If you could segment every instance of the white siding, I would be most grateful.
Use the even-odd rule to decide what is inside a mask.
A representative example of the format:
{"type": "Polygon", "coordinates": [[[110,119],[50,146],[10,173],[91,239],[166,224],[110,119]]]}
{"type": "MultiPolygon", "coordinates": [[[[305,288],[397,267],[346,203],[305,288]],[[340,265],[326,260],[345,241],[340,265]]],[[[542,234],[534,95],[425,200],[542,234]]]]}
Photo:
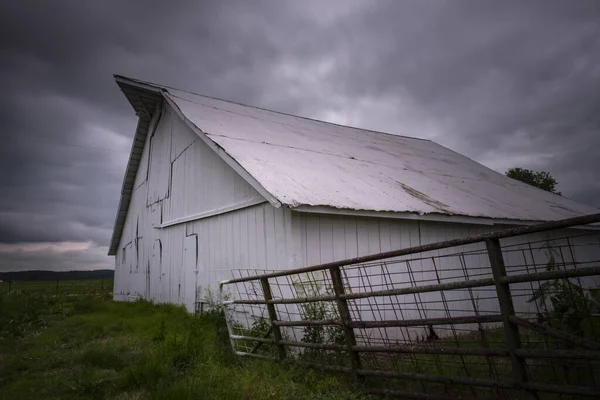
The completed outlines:
{"type": "MultiPolygon", "coordinates": [[[[293,258],[295,267],[307,266],[470,236],[506,228],[487,226],[332,215],[300,213],[293,212],[292,216],[293,258]]],[[[372,291],[411,286],[422,286],[452,280],[478,279],[492,277],[488,257],[483,243],[477,243],[386,260],[370,267],[345,269],[347,279],[352,291],[372,291]],[[460,258],[456,253],[477,252],[460,258]]],[[[472,289],[472,294],[467,290],[459,290],[389,297],[371,298],[353,301],[353,306],[358,309],[362,320],[437,318],[449,316],[473,315],[475,306],[482,313],[499,313],[498,303],[493,287],[472,289]]],[[[520,274],[543,271],[548,258],[546,252],[539,248],[543,241],[563,238],[569,235],[571,244],[576,246],[573,256],[565,246],[557,259],[569,262],[574,259],[579,263],[600,259],[599,235],[580,237],[582,230],[564,230],[554,232],[535,234],[501,240],[505,263],[509,274],[520,274]],[[526,242],[539,242],[532,252],[526,242]]],[[[535,312],[535,304],[527,302],[538,283],[511,285],[516,312],[529,313],[535,312]]],[[[582,280],[584,286],[600,284],[592,279],[582,280]]]]}
{"type": "Polygon", "coordinates": [[[198,292],[199,300],[203,300],[208,286],[215,295],[220,280],[232,278],[237,272],[231,270],[278,270],[287,269],[292,266],[292,261],[289,256],[289,251],[291,227],[289,223],[289,210],[281,208],[275,208],[266,202],[255,206],[246,208],[209,218],[189,222],[187,228],[188,234],[196,234],[198,238],[198,292]]]}
{"type": "MultiPolygon", "coordinates": [[[[162,114],[156,130],[150,133],[149,141],[148,145],[144,148],[144,152],[149,151],[149,158],[147,196],[147,205],[153,204],[168,197],[169,195],[171,172],[170,164],[171,140],[171,133],[173,118],[172,114],[166,108],[162,114]]],[[[137,174],[140,175],[139,169],[137,174]]]]}
{"type": "Polygon", "coordinates": [[[163,222],[225,207],[256,199],[262,199],[262,196],[243,179],[197,136],[183,121],[176,117],[171,119],[172,148],[171,157],[171,189],[170,198],[164,202],[163,217],[163,222]]]}
{"type": "Polygon", "coordinates": [[[120,244],[116,256],[114,297],[118,300],[132,300],[140,297],[159,302],[183,303],[192,311],[197,297],[196,286],[216,286],[216,282],[205,282],[210,276],[209,271],[228,270],[247,267],[264,268],[265,263],[287,267],[284,211],[272,207],[268,203],[199,220],[158,229],[161,224],[171,220],[262,199],[260,195],[197,137],[167,106],[163,109],[155,131],[150,133],[143,152],[120,244]],[[192,248],[195,237],[198,241],[198,249],[192,248]],[[123,263],[124,247],[127,255],[123,263]]]}

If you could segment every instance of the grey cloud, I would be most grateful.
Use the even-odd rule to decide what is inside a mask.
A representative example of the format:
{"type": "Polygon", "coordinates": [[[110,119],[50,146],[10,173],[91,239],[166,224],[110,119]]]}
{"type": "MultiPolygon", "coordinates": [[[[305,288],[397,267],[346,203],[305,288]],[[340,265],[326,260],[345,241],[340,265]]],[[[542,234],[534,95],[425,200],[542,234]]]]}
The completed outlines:
{"type": "Polygon", "coordinates": [[[85,269],[89,270],[94,269],[110,269],[114,268],[114,260],[110,259],[106,257],[107,247],[90,246],[87,250],[58,251],[54,250],[49,246],[45,248],[37,249],[33,251],[26,251],[22,250],[7,252],[0,251],[0,265],[7,266],[6,270],[15,271],[31,269],[40,269],[60,271],[64,271],[85,269]]]}
{"type": "MultiPolygon", "coordinates": [[[[0,100],[0,140],[0,243],[90,241],[97,247],[108,244],[135,122],[132,110],[112,80],[113,72],[235,101],[308,116],[321,116],[325,111],[361,114],[360,126],[416,136],[426,136],[500,170],[518,155],[523,167],[542,167],[557,176],[563,194],[599,207],[598,162],[588,149],[600,145],[597,89],[600,83],[600,8],[596,1],[465,2],[331,1],[185,1],[174,3],[156,1],[50,2],[40,0],[0,5],[0,80],[4,93],[0,100]],[[376,112],[364,106],[364,99],[379,101],[376,112]],[[425,126],[436,126],[434,135],[425,126]]],[[[30,258],[29,267],[36,268],[37,258],[30,258]]],[[[66,259],[55,257],[56,269],[66,259]]],[[[70,259],[85,263],[86,255],[70,259]]],[[[1,257],[0,269],[10,268],[1,257]]],[[[18,263],[25,269],[26,255],[18,263]]]]}
{"type": "MultiPolygon", "coordinates": [[[[322,81],[326,88],[319,93],[349,98],[389,96],[408,99],[441,127],[441,135],[431,138],[484,163],[489,160],[482,155],[495,152],[501,144],[525,132],[528,138],[519,151],[531,154],[531,160],[521,166],[545,168],[556,176],[565,194],[593,205],[600,206],[595,178],[600,169],[589,149],[600,145],[600,124],[595,112],[600,104],[597,88],[600,84],[600,7],[597,2],[472,2],[453,2],[441,4],[389,2],[381,6],[358,12],[321,32],[331,42],[316,51],[311,45],[303,48],[312,60],[320,60],[332,51],[339,63],[322,81]],[[543,163],[535,156],[542,151],[554,154],[543,163]]],[[[311,103],[309,98],[287,104],[314,113],[326,100],[311,103]]],[[[427,136],[418,130],[404,133],[416,136],[427,136]]],[[[409,125],[419,126],[419,113],[409,125]]],[[[367,125],[376,125],[377,121],[366,121],[367,125]]],[[[502,171],[514,165],[502,165],[502,171]]],[[[299,63],[307,58],[297,57],[299,63]]]]}

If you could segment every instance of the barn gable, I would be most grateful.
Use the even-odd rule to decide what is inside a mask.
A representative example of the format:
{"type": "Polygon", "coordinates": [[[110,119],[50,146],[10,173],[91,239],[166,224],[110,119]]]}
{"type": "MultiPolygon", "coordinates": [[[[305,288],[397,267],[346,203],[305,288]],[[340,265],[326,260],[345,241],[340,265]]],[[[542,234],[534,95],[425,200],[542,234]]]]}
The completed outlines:
{"type": "Polygon", "coordinates": [[[261,203],[266,201],[260,194],[203,142],[175,113],[168,104],[163,104],[155,126],[148,134],[143,148],[134,182],[129,210],[124,225],[120,248],[132,242],[149,228],[163,228],[208,216],[261,203]]]}
{"type": "Polygon", "coordinates": [[[124,180],[119,207],[108,255],[114,255],[136,236],[137,213],[145,208],[143,222],[154,228],[163,228],[249,206],[267,201],[259,191],[266,193],[256,182],[248,183],[253,180],[239,175],[245,173],[225,153],[216,151],[208,145],[201,132],[194,132],[172,105],[164,101],[158,92],[150,92],[124,84],[122,88],[135,109],[139,119],[124,180]]]}

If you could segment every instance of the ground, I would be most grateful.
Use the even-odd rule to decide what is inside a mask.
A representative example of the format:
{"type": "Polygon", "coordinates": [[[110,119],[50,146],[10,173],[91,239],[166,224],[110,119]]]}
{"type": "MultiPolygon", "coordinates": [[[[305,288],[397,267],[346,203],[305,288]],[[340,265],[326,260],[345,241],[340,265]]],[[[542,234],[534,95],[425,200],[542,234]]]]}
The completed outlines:
{"type": "Polygon", "coordinates": [[[361,396],[354,392],[348,378],[326,374],[302,368],[257,360],[243,360],[232,354],[221,315],[214,312],[197,317],[187,313],[184,308],[171,305],[157,305],[146,302],[118,303],[111,300],[111,281],[12,284],[0,283],[0,399],[157,399],[357,399],[361,396]]]}

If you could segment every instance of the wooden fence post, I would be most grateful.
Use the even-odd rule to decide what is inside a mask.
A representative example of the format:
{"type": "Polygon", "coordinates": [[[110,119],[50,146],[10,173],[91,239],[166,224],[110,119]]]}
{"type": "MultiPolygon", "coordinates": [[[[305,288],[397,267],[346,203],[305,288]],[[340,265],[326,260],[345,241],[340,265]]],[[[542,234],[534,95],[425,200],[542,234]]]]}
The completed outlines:
{"type": "Polygon", "coordinates": [[[269,302],[272,298],[272,294],[268,278],[260,278],[267,309],[271,323],[271,326],[273,334],[273,339],[276,346],[278,347],[279,359],[282,360],[286,357],[285,345],[281,344],[282,338],[281,331],[280,327],[275,325],[275,321],[278,321],[275,305],[269,302]]]}
{"type": "MultiPolygon", "coordinates": [[[[503,321],[505,339],[512,364],[512,371],[514,382],[519,385],[526,383],[528,379],[526,362],[524,358],[516,355],[517,351],[521,346],[518,326],[511,321],[511,317],[515,316],[514,306],[509,284],[501,282],[502,278],[507,276],[506,269],[503,258],[502,251],[499,239],[487,239],[485,240],[491,267],[503,321]]],[[[527,391],[533,398],[538,399],[537,391],[527,391]]]]}
{"type": "Polygon", "coordinates": [[[357,380],[359,379],[358,370],[362,369],[362,365],[359,353],[352,349],[356,344],[356,340],[353,328],[349,326],[352,320],[348,305],[347,300],[339,297],[345,293],[344,285],[339,267],[334,267],[329,269],[337,302],[340,319],[343,326],[347,345],[351,361],[352,369],[357,380]]]}

